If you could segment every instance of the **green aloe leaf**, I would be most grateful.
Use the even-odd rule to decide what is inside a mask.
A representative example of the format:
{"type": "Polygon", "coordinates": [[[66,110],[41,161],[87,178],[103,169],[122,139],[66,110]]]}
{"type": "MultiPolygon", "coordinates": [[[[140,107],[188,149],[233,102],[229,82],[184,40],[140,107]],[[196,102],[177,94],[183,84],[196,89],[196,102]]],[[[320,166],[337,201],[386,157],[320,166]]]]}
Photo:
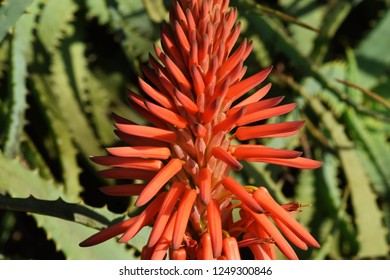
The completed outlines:
{"type": "MultiPolygon", "coordinates": [[[[313,109],[321,118],[322,123],[329,132],[334,146],[338,154],[343,172],[345,175],[351,195],[351,199],[354,210],[360,248],[358,253],[360,257],[374,257],[386,255],[386,231],[382,222],[383,216],[376,202],[377,197],[372,187],[372,183],[357,151],[356,144],[349,138],[347,134],[351,129],[336,120],[333,113],[325,108],[318,99],[310,98],[309,103],[313,109]]],[[[324,73],[325,77],[340,78],[342,74],[346,80],[348,70],[344,67],[345,71],[337,71],[338,67],[333,63],[329,63],[327,69],[324,73]]],[[[324,90],[319,86],[315,86],[316,81],[305,84],[305,93],[310,94],[324,90]]],[[[347,117],[354,113],[351,108],[345,111],[347,117]]],[[[322,95],[330,94],[325,91],[322,95]]]]}
{"type": "Polygon", "coordinates": [[[156,23],[160,23],[165,20],[168,21],[168,11],[165,7],[164,4],[164,0],[142,0],[144,6],[151,20],[156,23]]]}
{"type": "MultiPolygon", "coordinates": [[[[52,181],[46,180],[40,177],[37,171],[30,170],[23,166],[19,160],[6,158],[0,153],[0,193],[6,193],[14,197],[22,198],[27,203],[22,206],[28,207],[28,203],[33,203],[32,209],[45,206],[47,213],[51,215],[63,211],[62,215],[66,215],[72,217],[77,221],[83,223],[83,225],[57,218],[45,215],[33,214],[39,226],[44,228],[49,239],[54,239],[58,250],[62,250],[69,259],[130,259],[134,258],[134,251],[127,250],[123,244],[116,243],[114,239],[97,246],[89,248],[80,248],[78,245],[80,242],[96,232],[94,229],[84,226],[87,225],[96,227],[107,220],[101,217],[112,218],[113,214],[106,210],[102,209],[98,209],[90,210],[77,204],[70,204],[66,202],[67,199],[63,192],[61,187],[52,181]],[[34,203],[33,199],[39,199],[48,202],[41,204],[34,203]],[[47,206],[59,207],[51,213],[47,206]]],[[[16,199],[14,203],[19,202],[16,199]]]]}
{"type": "MultiPolygon", "coordinates": [[[[296,1],[283,1],[282,5],[287,13],[291,15],[296,17],[303,22],[307,22],[316,29],[320,29],[323,21],[326,9],[326,5],[321,5],[318,1],[312,0],[302,0],[298,2],[296,1]]],[[[319,34],[310,30],[301,27],[295,24],[290,24],[289,29],[291,31],[292,37],[296,43],[296,48],[300,50],[303,54],[309,56],[309,55],[313,48],[315,39],[318,38],[319,34]]]]}
{"type": "Polygon", "coordinates": [[[338,157],[328,153],[323,155],[323,165],[319,171],[322,176],[323,183],[319,187],[319,196],[322,198],[317,202],[324,212],[325,208],[328,214],[324,214],[330,217],[327,222],[322,224],[323,232],[323,242],[324,246],[316,253],[316,258],[323,259],[328,255],[335,259],[340,259],[346,256],[348,257],[355,256],[358,250],[358,244],[356,230],[353,226],[353,220],[351,216],[347,211],[347,202],[350,195],[350,190],[349,188],[341,190],[339,185],[340,162],[338,157]],[[339,245],[343,243],[343,247],[339,245]]]}
{"type": "Polygon", "coordinates": [[[0,43],[1,43],[11,27],[12,27],[19,18],[21,16],[26,12],[26,10],[33,1],[34,0],[20,0],[18,1],[2,1],[0,4],[0,43]]]}
{"type": "MultiPolygon", "coordinates": [[[[25,123],[25,111],[27,108],[27,90],[26,86],[27,66],[31,50],[32,40],[32,33],[37,10],[37,6],[34,4],[31,13],[21,16],[15,25],[13,32],[13,36],[10,49],[11,57],[11,83],[9,120],[7,121],[8,125],[4,150],[5,156],[14,157],[20,153],[20,141],[25,123]]],[[[32,1],[24,1],[25,4],[32,1]]]]}
{"type": "Polygon", "coordinates": [[[86,5],[88,9],[88,13],[87,13],[89,18],[93,18],[96,17],[101,25],[105,25],[109,21],[110,17],[109,11],[105,0],[86,0],[86,5]]]}
{"type": "Polygon", "coordinates": [[[390,175],[387,167],[390,166],[390,148],[386,139],[386,134],[379,130],[371,129],[365,124],[364,119],[354,112],[348,112],[346,123],[351,130],[353,130],[353,134],[363,145],[365,151],[369,157],[371,163],[375,168],[382,179],[383,184],[374,184],[374,187],[377,192],[383,195],[389,195],[390,191],[390,175]]]}
{"type": "Polygon", "coordinates": [[[37,34],[44,47],[50,52],[53,52],[59,45],[60,40],[63,39],[66,34],[66,30],[70,25],[70,21],[74,20],[74,15],[77,10],[78,5],[72,0],[64,0],[60,1],[52,0],[46,0],[44,4],[39,20],[39,24],[37,28],[37,34]]]}
{"type": "MultiPolygon", "coordinates": [[[[282,24],[268,16],[258,16],[259,11],[254,10],[249,12],[247,16],[249,24],[254,28],[260,25],[263,28],[256,29],[259,35],[266,44],[276,53],[283,53],[289,60],[292,66],[293,66],[305,75],[315,78],[322,87],[327,89],[335,94],[339,100],[344,102],[353,107],[360,113],[366,114],[385,121],[389,121],[390,119],[387,115],[369,109],[355,102],[343,91],[332,82],[327,79],[319,70],[310,58],[306,57],[296,46],[296,42],[292,38],[282,24]]],[[[237,3],[237,6],[245,8],[245,4],[246,0],[242,0],[237,3]]]]}
{"type": "Polygon", "coordinates": [[[294,200],[298,201],[303,205],[310,205],[302,209],[302,213],[298,214],[297,218],[301,223],[305,225],[309,225],[313,218],[316,211],[317,206],[316,197],[316,190],[315,185],[316,187],[315,172],[312,170],[304,170],[299,174],[297,182],[295,186],[295,193],[294,200]]]}
{"type": "MultiPolygon", "coordinates": [[[[97,125],[95,126],[96,132],[100,141],[104,146],[112,144],[115,141],[114,136],[116,136],[112,132],[113,126],[111,118],[107,117],[110,115],[108,111],[110,107],[110,102],[115,99],[110,91],[106,86],[105,80],[101,80],[91,71],[87,70],[86,82],[88,90],[87,91],[88,99],[90,100],[91,106],[90,110],[92,122],[97,125]]],[[[115,75],[112,75],[112,79],[115,79],[115,75]]]]}
{"type": "Polygon", "coordinates": [[[9,62],[9,53],[10,41],[12,40],[4,40],[0,45],[0,78],[3,78],[5,73],[9,66],[8,64],[9,62]]]}
{"type": "Polygon", "coordinates": [[[125,54],[129,58],[129,62],[132,63],[133,70],[138,73],[140,73],[140,67],[139,60],[143,61],[147,61],[149,53],[153,53],[153,44],[157,39],[157,35],[156,30],[148,15],[142,2],[143,1],[136,1],[116,0],[109,8],[111,17],[110,25],[114,32],[119,35],[119,39],[125,54]]]}
{"type": "Polygon", "coordinates": [[[73,138],[81,149],[85,156],[95,155],[100,152],[100,146],[98,141],[96,141],[96,136],[93,129],[90,124],[87,116],[83,111],[77,98],[76,93],[70,82],[72,73],[67,72],[73,67],[70,61],[65,60],[61,52],[57,52],[53,54],[53,63],[51,66],[51,76],[50,78],[52,86],[51,87],[57,103],[59,111],[63,118],[67,127],[73,138]]]}
{"type": "Polygon", "coordinates": [[[388,9],[377,26],[371,30],[371,31],[360,43],[355,50],[358,64],[361,72],[360,73],[359,86],[366,88],[370,88],[377,84],[380,78],[387,78],[386,70],[388,70],[390,65],[390,53],[388,49],[390,42],[390,36],[386,35],[390,33],[390,9],[388,9]]]}
{"type": "Polygon", "coordinates": [[[81,224],[96,229],[101,229],[110,224],[110,221],[104,216],[91,209],[84,205],[71,203],[66,202],[60,198],[56,200],[46,200],[38,199],[32,196],[25,198],[19,198],[6,196],[0,194],[0,208],[7,210],[18,211],[28,213],[32,213],[55,217],[81,224]]]}
{"type": "Polygon", "coordinates": [[[347,136],[343,126],[335,120],[331,113],[327,112],[323,106],[315,98],[310,101],[312,106],[322,117],[322,121],[329,131],[336,147],[344,173],[346,177],[351,194],[351,199],[355,215],[355,221],[358,231],[358,238],[360,246],[358,256],[362,258],[384,256],[387,254],[387,247],[386,238],[387,232],[383,224],[383,216],[376,202],[377,198],[371,187],[371,182],[358,154],[354,147],[354,145],[347,136]]]}
{"type": "Polygon", "coordinates": [[[114,140],[114,135],[112,132],[112,121],[110,117],[111,112],[109,112],[110,104],[117,96],[108,91],[103,81],[100,81],[89,68],[89,63],[86,56],[86,46],[80,41],[72,42],[69,48],[70,56],[70,62],[72,69],[70,77],[83,112],[87,116],[89,117],[91,125],[96,135],[98,135],[96,142],[99,142],[105,145],[111,144],[114,140]]]}
{"type": "Polygon", "coordinates": [[[324,19],[321,26],[321,31],[316,39],[311,57],[313,58],[314,63],[318,64],[322,63],[329,49],[330,43],[334,36],[336,32],[346,18],[353,7],[353,1],[335,1],[328,5],[326,9],[324,19]]]}
{"type": "Polygon", "coordinates": [[[78,198],[82,189],[79,180],[79,176],[81,171],[78,165],[77,158],[78,151],[75,146],[71,135],[59,109],[51,98],[50,93],[52,89],[48,86],[49,82],[49,77],[42,75],[32,75],[33,87],[34,95],[42,110],[48,124],[52,139],[55,144],[56,153],[62,169],[62,180],[64,183],[66,195],[70,198],[74,199],[78,198]]]}

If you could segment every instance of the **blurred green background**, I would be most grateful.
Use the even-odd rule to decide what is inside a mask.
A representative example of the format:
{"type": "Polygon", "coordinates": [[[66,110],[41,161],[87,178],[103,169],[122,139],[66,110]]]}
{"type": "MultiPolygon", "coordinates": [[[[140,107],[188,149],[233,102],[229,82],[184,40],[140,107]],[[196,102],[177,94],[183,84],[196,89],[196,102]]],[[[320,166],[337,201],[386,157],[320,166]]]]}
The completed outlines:
{"type": "MultiPolygon", "coordinates": [[[[112,240],[92,248],[79,248],[78,244],[97,230],[135,211],[132,199],[108,197],[99,192],[98,187],[110,183],[98,177],[96,171],[98,167],[89,161],[89,156],[106,154],[103,148],[117,144],[111,118],[112,111],[140,123],[146,122],[133,112],[127,104],[126,88],[139,92],[137,78],[159,38],[160,23],[168,18],[169,0],[2,0],[0,6],[0,259],[137,259],[149,232],[147,228],[126,246],[112,240]]],[[[245,164],[244,171],[234,176],[244,183],[267,186],[280,203],[295,201],[312,205],[296,216],[323,245],[319,250],[297,251],[301,259],[389,259],[390,191],[390,78],[390,1],[368,0],[343,1],[285,0],[275,1],[233,0],[229,3],[238,9],[242,30],[240,40],[246,37],[253,41],[253,52],[246,62],[248,75],[272,64],[274,68],[269,80],[274,84],[267,97],[285,95],[284,103],[297,102],[299,107],[288,115],[275,119],[279,121],[304,119],[306,123],[300,134],[290,138],[268,140],[263,143],[272,147],[302,150],[307,157],[322,161],[324,166],[317,170],[300,170],[260,164],[245,164]]]]}

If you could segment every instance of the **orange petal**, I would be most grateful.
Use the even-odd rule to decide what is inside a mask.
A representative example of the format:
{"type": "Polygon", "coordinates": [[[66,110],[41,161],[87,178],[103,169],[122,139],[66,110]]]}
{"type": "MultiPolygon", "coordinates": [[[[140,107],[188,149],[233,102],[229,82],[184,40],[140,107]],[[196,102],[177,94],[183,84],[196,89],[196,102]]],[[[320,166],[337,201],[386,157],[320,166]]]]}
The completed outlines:
{"type": "Polygon", "coordinates": [[[150,53],[149,56],[149,61],[152,68],[156,71],[161,71],[165,73],[167,73],[167,72],[166,68],[162,66],[160,62],[155,59],[157,58],[154,58],[150,53]]]}
{"type": "Polygon", "coordinates": [[[111,155],[121,157],[128,157],[145,158],[164,159],[168,159],[170,155],[170,149],[166,147],[143,146],[135,146],[131,147],[125,146],[127,147],[113,147],[105,149],[111,154],[111,155]]]}
{"type": "MultiPolygon", "coordinates": [[[[228,8],[229,4],[229,1],[228,0],[225,0],[221,1],[221,12],[225,13],[228,8]]],[[[230,10],[227,14],[229,17],[231,13],[232,15],[233,13],[232,17],[232,21],[234,22],[236,18],[237,10],[234,8],[230,10]]],[[[230,17],[229,18],[230,20],[230,17]]]]}
{"type": "Polygon", "coordinates": [[[240,145],[233,147],[232,154],[239,160],[251,158],[284,158],[282,159],[291,158],[295,158],[299,157],[302,153],[297,151],[270,148],[265,146],[259,145],[253,145],[247,144],[249,145],[240,145]]]}
{"type": "Polygon", "coordinates": [[[172,60],[178,67],[180,69],[185,69],[186,65],[183,61],[181,53],[177,48],[177,46],[180,47],[180,45],[177,45],[173,36],[170,28],[164,21],[161,25],[161,45],[164,51],[172,60]]]}
{"type": "Polygon", "coordinates": [[[186,111],[192,115],[194,115],[198,110],[198,108],[196,104],[187,96],[177,89],[176,88],[174,89],[175,95],[178,100],[183,106],[186,111]]]}
{"type": "Polygon", "coordinates": [[[154,70],[154,71],[158,72],[159,71],[166,73],[165,74],[167,73],[167,69],[162,65],[161,64],[157,59],[150,54],[149,55],[149,62],[151,66],[154,70]]]}
{"type": "Polygon", "coordinates": [[[156,171],[161,169],[163,164],[160,160],[152,159],[135,158],[129,157],[106,156],[95,156],[90,158],[92,161],[98,164],[103,165],[117,167],[128,168],[148,170],[156,170],[156,171]]]}
{"type": "Polygon", "coordinates": [[[227,74],[241,61],[245,59],[244,56],[247,46],[247,42],[246,37],[243,41],[235,51],[223,64],[220,68],[219,71],[219,76],[222,77],[227,74]]]}
{"type": "Polygon", "coordinates": [[[217,70],[218,70],[219,66],[218,59],[215,57],[213,57],[210,62],[209,68],[205,76],[205,84],[210,84],[213,79],[215,79],[217,70]]]}
{"type": "Polygon", "coordinates": [[[272,67],[269,67],[252,76],[230,87],[226,96],[227,99],[237,100],[239,98],[250,90],[258,85],[265,80],[267,76],[268,76],[272,69],[272,67]]]}
{"type": "Polygon", "coordinates": [[[196,29],[196,25],[194,17],[194,12],[198,11],[197,10],[197,1],[193,1],[191,2],[193,10],[187,9],[184,10],[186,16],[188,28],[189,33],[190,32],[196,29]]]}
{"type": "Polygon", "coordinates": [[[312,247],[321,247],[318,243],[302,225],[298,222],[285,210],[276,202],[264,187],[260,187],[254,192],[253,196],[256,200],[266,211],[270,212],[270,216],[274,216],[282,222],[294,233],[302,240],[307,244],[312,247]]]}
{"type": "Polygon", "coordinates": [[[303,241],[293,232],[281,221],[275,217],[272,217],[272,218],[277,226],[290,241],[299,248],[303,250],[307,250],[308,248],[305,242],[303,241]]]}
{"type": "Polygon", "coordinates": [[[176,32],[175,33],[177,39],[181,47],[182,51],[183,53],[183,51],[187,54],[189,53],[190,49],[190,44],[186,35],[185,34],[181,25],[178,21],[173,22],[173,26],[176,32]]]}
{"type": "Polygon", "coordinates": [[[255,245],[253,245],[249,246],[250,249],[254,256],[254,259],[257,260],[272,260],[272,259],[267,253],[261,246],[262,245],[257,244],[255,245]]]}
{"type": "Polygon", "coordinates": [[[276,260],[276,254],[274,241],[268,234],[265,230],[264,228],[257,226],[255,222],[251,227],[249,232],[260,239],[269,241],[262,243],[259,244],[263,257],[262,259],[267,259],[276,260]]]}
{"type": "Polygon", "coordinates": [[[166,195],[166,193],[162,193],[154,199],[141,213],[142,214],[138,215],[136,221],[133,223],[131,225],[122,236],[119,240],[119,242],[127,242],[131,239],[145,226],[151,223],[159,210],[162,203],[166,195]]]}
{"type": "Polygon", "coordinates": [[[227,15],[227,30],[231,31],[230,32],[229,36],[227,37],[225,41],[226,49],[227,53],[230,53],[234,46],[240,34],[241,28],[241,24],[239,21],[233,28],[229,27],[233,25],[233,20],[234,18],[235,20],[237,11],[235,9],[231,9],[232,12],[227,15]]]}
{"type": "Polygon", "coordinates": [[[301,210],[299,210],[301,206],[302,205],[298,202],[289,202],[291,203],[282,204],[281,207],[290,213],[293,214],[301,212],[301,210]]]}
{"type": "Polygon", "coordinates": [[[210,203],[206,206],[207,214],[207,223],[211,239],[212,246],[213,252],[213,257],[216,258],[220,257],[222,252],[222,235],[223,237],[222,229],[221,212],[220,214],[219,204],[217,200],[213,199],[211,199],[210,203]]]}
{"type": "Polygon", "coordinates": [[[153,44],[153,45],[155,52],[156,55],[159,60],[164,64],[165,64],[166,57],[167,57],[166,53],[162,51],[160,47],[156,44],[153,44]]]}
{"type": "MultiPolygon", "coordinates": [[[[272,98],[271,98],[258,101],[259,102],[250,103],[242,106],[246,106],[246,114],[250,114],[258,112],[267,109],[271,108],[279,104],[284,98],[284,96],[280,96],[272,98]]],[[[240,108],[243,107],[238,105],[228,110],[227,115],[233,114],[235,112],[240,108]]]]}
{"type": "MultiPolygon", "coordinates": [[[[250,249],[253,255],[255,260],[273,260],[276,258],[272,258],[260,244],[255,244],[247,246],[250,248],[250,249]]],[[[245,239],[245,234],[244,237],[245,239]]]]}
{"type": "Polygon", "coordinates": [[[167,224],[173,210],[173,209],[182,193],[184,192],[185,188],[184,184],[180,182],[174,182],[170,188],[161,206],[161,208],[157,216],[150,234],[149,236],[148,245],[150,247],[154,246],[160,238],[166,225],[167,224]]]}
{"type": "Polygon", "coordinates": [[[170,259],[173,260],[186,260],[187,258],[187,254],[185,248],[181,247],[180,249],[174,250],[175,249],[170,250],[170,259]]]}
{"type": "Polygon", "coordinates": [[[110,169],[98,171],[98,173],[101,177],[105,178],[120,179],[134,179],[147,180],[151,180],[156,174],[156,172],[154,171],[138,169],[132,169],[115,167],[110,169]]]}
{"type": "Polygon", "coordinates": [[[126,143],[130,145],[137,146],[141,146],[145,145],[146,146],[163,147],[167,147],[169,144],[165,142],[151,138],[139,137],[127,134],[118,130],[114,130],[115,135],[121,140],[126,143]]]}
{"type": "MultiPolygon", "coordinates": [[[[226,81],[229,77],[229,82],[228,86],[230,87],[231,85],[235,84],[240,81],[245,74],[248,67],[244,66],[244,61],[240,61],[228,74],[221,78],[220,79],[218,82],[219,83],[226,81]]],[[[219,86],[215,87],[218,88],[218,87],[219,86]]]]}
{"type": "Polygon", "coordinates": [[[114,113],[112,113],[112,117],[115,122],[115,123],[126,124],[137,124],[125,118],[114,113]]]}
{"type": "Polygon", "coordinates": [[[287,158],[247,158],[246,161],[256,161],[272,164],[297,168],[308,169],[313,169],[318,168],[322,166],[322,163],[318,161],[306,158],[300,157],[299,157],[291,159],[287,158]]]}
{"type": "Polygon", "coordinates": [[[173,249],[178,249],[180,246],[184,238],[184,234],[187,227],[188,222],[192,209],[194,203],[196,198],[196,191],[193,189],[187,189],[183,195],[178,207],[177,214],[172,240],[172,245],[173,249]]]}
{"type": "Polygon", "coordinates": [[[237,122],[242,118],[246,111],[246,107],[242,107],[238,110],[233,114],[232,114],[222,121],[215,125],[213,129],[213,133],[215,134],[222,131],[229,131],[233,128],[234,128],[237,122]]]}
{"type": "Polygon", "coordinates": [[[173,235],[173,232],[176,220],[177,212],[175,211],[171,216],[169,220],[167,225],[164,230],[161,237],[157,243],[154,247],[154,251],[151,256],[150,260],[160,260],[164,259],[166,255],[166,251],[167,251],[171,243],[173,235]]]}
{"type": "Polygon", "coordinates": [[[130,90],[128,90],[129,100],[129,102],[132,108],[139,114],[148,120],[155,126],[161,128],[166,128],[167,124],[162,120],[161,119],[150,112],[144,102],[145,102],[146,99],[130,90]]]}
{"type": "Polygon", "coordinates": [[[222,103],[222,99],[219,97],[218,97],[213,101],[206,107],[204,112],[202,116],[203,121],[207,124],[208,123],[213,120],[215,116],[218,112],[222,103]]]}
{"type": "Polygon", "coordinates": [[[210,233],[206,232],[202,235],[201,239],[201,243],[202,249],[201,259],[206,260],[213,260],[213,251],[212,246],[210,233]]]}
{"type": "Polygon", "coordinates": [[[242,201],[242,203],[246,205],[253,211],[257,213],[263,213],[264,211],[262,207],[259,204],[246,190],[246,189],[233,179],[234,178],[228,177],[226,177],[221,180],[221,184],[228,190],[235,195],[238,199],[242,201]]]}
{"type": "Polygon", "coordinates": [[[79,246],[83,247],[87,247],[96,245],[106,241],[118,235],[123,233],[136,221],[137,217],[132,217],[134,218],[131,218],[115,224],[94,234],[79,244],[79,246]]]}
{"type": "Polygon", "coordinates": [[[146,78],[150,80],[151,84],[155,85],[163,94],[169,96],[169,92],[167,92],[165,88],[160,81],[159,76],[158,78],[157,74],[154,69],[152,69],[146,65],[142,65],[142,70],[146,78]]]}
{"type": "Polygon", "coordinates": [[[262,110],[263,111],[253,112],[255,113],[245,114],[238,122],[237,120],[237,125],[240,126],[256,122],[285,114],[295,109],[296,105],[296,103],[291,103],[293,104],[288,104],[275,107],[262,110]]]}
{"type": "Polygon", "coordinates": [[[213,148],[211,154],[216,158],[223,161],[224,162],[235,171],[238,171],[242,169],[242,166],[240,162],[227,152],[220,147],[218,146],[213,148]]]}
{"type": "Polygon", "coordinates": [[[151,102],[145,101],[144,102],[148,110],[157,117],[164,121],[182,129],[186,127],[187,123],[186,119],[175,113],[170,110],[166,109],[155,104],[151,102]]]}
{"type": "Polygon", "coordinates": [[[163,71],[159,70],[158,71],[158,77],[159,81],[168,93],[172,96],[174,95],[174,89],[177,87],[175,86],[174,86],[172,82],[163,71]]]}
{"type": "Polygon", "coordinates": [[[241,258],[237,242],[236,238],[230,237],[223,239],[223,250],[227,259],[230,260],[241,260],[241,258]]]}
{"type": "Polygon", "coordinates": [[[116,127],[121,131],[129,135],[133,135],[136,136],[149,138],[158,140],[170,143],[174,143],[177,139],[177,136],[175,132],[159,128],[152,127],[139,125],[116,124],[116,127]]]}
{"type": "Polygon", "coordinates": [[[193,65],[191,68],[191,73],[195,92],[198,96],[200,93],[204,93],[205,89],[205,85],[201,74],[199,70],[196,66],[193,65]]]}
{"type": "MultiPolygon", "coordinates": [[[[264,97],[269,91],[271,87],[271,83],[269,83],[254,93],[249,96],[239,103],[232,108],[232,109],[236,109],[253,103],[259,103],[256,101],[258,101],[264,97]]],[[[269,107],[273,107],[271,106],[267,106],[267,108],[269,107]]],[[[274,106],[277,105],[276,103],[274,106]]],[[[282,97],[281,97],[282,99],[284,98],[282,97]]]]}
{"type": "Polygon", "coordinates": [[[242,141],[251,139],[256,138],[260,138],[283,137],[287,137],[293,135],[298,132],[300,128],[304,125],[304,121],[294,121],[290,122],[287,122],[271,124],[266,124],[254,126],[249,126],[239,127],[236,132],[237,138],[242,141]]]}
{"type": "Polygon", "coordinates": [[[272,237],[275,241],[275,243],[284,255],[290,259],[299,259],[290,245],[274,225],[265,214],[258,214],[249,209],[246,205],[243,204],[242,207],[245,211],[252,215],[258,225],[264,229],[270,237],[272,237]]]}
{"type": "Polygon", "coordinates": [[[141,251],[141,260],[150,260],[155,248],[151,247],[151,248],[147,246],[144,246],[141,251]]]}
{"type": "Polygon", "coordinates": [[[177,2],[172,2],[172,13],[170,13],[170,21],[173,22],[175,18],[177,20],[179,25],[187,32],[188,30],[188,25],[186,15],[184,12],[185,9],[186,11],[186,7],[184,5],[182,8],[181,3],[177,2]]]}
{"type": "Polygon", "coordinates": [[[268,234],[263,227],[256,226],[256,222],[251,225],[250,231],[257,236],[259,239],[268,240],[270,241],[264,243],[260,243],[260,246],[261,248],[266,254],[270,259],[274,260],[276,259],[276,255],[274,241],[268,234]]]}
{"type": "Polygon", "coordinates": [[[198,246],[196,249],[196,260],[204,260],[203,253],[203,248],[198,246]]]}
{"type": "MultiPolygon", "coordinates": [[[[240,31],[238,27],[239,26],[234,26],[234,22],[231,21],[232,15],[234,15],[233,12],[233,8],[231,11],[223,16],[221,23],[217,28],[214,38],[214,42],[223,42],[225,43],[223,47],[226,56],[228,56],[236,43],[238,37],[236,34],[238,33],[239,36],[240,31]],[[229,44],[226,44],[227,40],[230,36],[230,40],[229,44]]],[[[218,47],[216,45],[215,43],[213,51],[214,55],[217,50],[214,49],[218,47]]],[[[236,24],[240,26],[240,23],[236,24]]]]}
{"type": "Polygon", "coordinates": [[[211,198],[211,171],[210,169],[206,167],[207,168],[201,168],[199,171],[199,189],[200,197],[203,203],[206,205],[208,204],[211,198]]]}
{"type": "Polygon", "coordinates": [[[192,130],[197,139],[201,138],[204,138],[207,134],[207,130],[202,124],[198,123],[194,123],[191,128],[192,128],[192,130]]]}
{"type": "Polygon", "coordinates": [[[178,66],[168,57],[166,57],[165,62],[165,64],[170,73],[177,82],[178,84],[183,86],[186,90],[190,91],[192,87],[189,81],[178,66]]]}
{"type": "Polygon", "coordinates": [[[140,78],[139,79],[139,85],[142,90],[148,95],[161,105],[166,108],[171,110],[175,108],[175,106],[170,98],[170,96],[168,96],[157,90],[140,78]]]}
{"type": "MultiPolygon", "coordinates": [[[[249,246],[255,244],[263,244],[270,243],[271,239],[270,238],[266,239],[262,239],[253,234],[253,236],[249,238],[250,237],[246,237],[245,238],[245,233],[244,236],[242,240],[240,241],[238,245],[240,248],[243,247],[249,246]]],[[[251,233],[252,232],[247,232],[246,234],[249,233],[251,233]]]]}
{"type": "Polygon", "coordinates": [[[170,160],[156,175],[148,184],[143,191],[139,196],[135,204],[138,207],[145,205],[168,181],[182,169],[182,163],[180,159],[176,158],[170,160]]]}
{"type": "Polygon", "coordinates": [[[200,113],[204,113],[205,109],[205,93],[204,95],[203,93],[199,95],[196,100],[198,109],[200,113]]]}
{"type": "MultiPolygon", "coordinates": [[[[231,86],[232,79],[229,74],[229,76],[225,79],[220,81],[214,85],[215,84],[210,84],[208,89],[206,90],[207,96],[212,95],[208,98],[207,102],[209,107],[215,100],[215,99],[219,98],[223,101],[225,98],[230,86],[231,86]]],[[[217,111],[219,111],[219,107],[218,106],[217,111]]]]}
{"type": "Polygon", "coordinates": [[[209,49],[211,42],[210,38],[207,33],[204,33],[200,41],[198,53],[199,64],[203,66],[202,67],[206,72],[208,68],[204,66],[204,62],[210,63],[209,62],[209,49]]]}
{"type": "Polygon", "coordinates": [[[99,190],[105,194],[107,195],[116,196],[132,196],[139,195],[142,191],[145,188],[146,184],[125,184],[121,185],[116,185],[100,187],[99,190]]]}

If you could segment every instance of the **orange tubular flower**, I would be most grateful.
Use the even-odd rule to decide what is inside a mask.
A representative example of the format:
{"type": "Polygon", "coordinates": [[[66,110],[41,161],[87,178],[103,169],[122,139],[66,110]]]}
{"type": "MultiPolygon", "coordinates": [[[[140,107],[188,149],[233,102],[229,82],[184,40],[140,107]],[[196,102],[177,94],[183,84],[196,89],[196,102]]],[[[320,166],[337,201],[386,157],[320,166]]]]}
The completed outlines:
{"type": "Polygon", "coordinates": [[[161,31],[161,48],[155,45],[155,57],[150,56],[150,68],[144,67],[145,78],[139,79],[139,86],[143,94],[129,91],[129,102],[132,108],[152,124],[140,125],[117,115],[113,115],[117,136],[129,146],[107,148],[108,155],[92,157],[93,162],[110,167],[99,172],[102,177],[131,180],[126,184],[102,187],[101,191],[107,195],[120,196],[138,196],[136,206],[145,208],[140,214],[99,232],[82,242],[80,246],[91,246],[119,236],[119,242],[127,242],[145,226],[152,226],[151,234],[141,253],[141,259],[242,259],[240,248],[246,247],[253,259],[276,259],[275,247],[292,260],[298,258],[289,242],[304,250],[309,247],[319,247],[317,241],[291,215],[300,211],[298,202],[279,206],[264,187],[244,187],[229,175],[229,171],[240,171],[243,167],[241,161],[260,162],[290,167],[311,169],[320,167],[322,163],[301,157],[301,152],[279,149],[253,144],[231,144],[232,139],[245,140],[275,137],[286,137],[296,134],[303,125],[303,121],[258,124],[263,120],[288,113],[295,108],[295,104],[279,105],[283,97],[263,99],[272,86],[267,84],[248,96],[247,92],[259,86],[271,72],[270,67],[244,79],[246,69],[244,62],[251,52],[252,44],[245,39],[235,47],[240,31],[240,23],[236,24],[237,10],[229,7],[229,0],[174,0],[170,13],[170,24],[163,24],[161,31]],[[234,209],[238,209],[239,217],[233,215],[234,209]]]}

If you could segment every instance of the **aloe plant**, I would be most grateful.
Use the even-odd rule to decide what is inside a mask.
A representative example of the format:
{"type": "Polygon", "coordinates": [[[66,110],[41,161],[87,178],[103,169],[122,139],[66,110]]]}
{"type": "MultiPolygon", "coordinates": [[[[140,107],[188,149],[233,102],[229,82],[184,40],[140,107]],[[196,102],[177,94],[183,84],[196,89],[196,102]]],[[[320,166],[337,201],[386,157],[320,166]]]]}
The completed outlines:
{"type": "MultiPolygon", "coordinates": [[[[127,88],[138,91],[137,78],[159,38],[160,23],[169,20],[168,13],[171,1],[155,0],[86,0],[25,0],[21,1],[3,1],[0,5],[0,251],[0,258],[13,259],[39,258],[92,259],[137,259],[151,229],[145,229],[125,246],[112,240],[95,247],[81,248],[79,243],[95,232],[136,213],[134,198],[109,197],[99,192],[99,187],[113,183],[98,176],[99,167],[89,160],[89,156],[105,154],[105,148],[117,144],[118,140],[112,132],[112,112],[128,117],[141,124],[147,122],[127,106],[127,88]]],[[[243,35],[253,41],[253,52],[247,61],[248,73],[274,64],[270,80],[274,83],[269,97],[285,95],[285,102],[297,102],[298,109],[277,119],[283,121],[302,119],[306,121],[305,130],[294,137],[268,140],[266,144],[276,148],[300,150],[323,162],[323,167],[314,171],[247,163],[242,171],[234,176],[238,182],[248,181],[269,186],[278,202],[299,201],[304,206],[298,219],[319,241],[321,248],[301,253],[299,257],[305,259],[389,259],[390,229],[390,167],[389,122],[390,84],[389,75],[390,5],[388,1],[313,1],[270,1],[238,0],[231,2],[238,10],[243,35]]]]}

